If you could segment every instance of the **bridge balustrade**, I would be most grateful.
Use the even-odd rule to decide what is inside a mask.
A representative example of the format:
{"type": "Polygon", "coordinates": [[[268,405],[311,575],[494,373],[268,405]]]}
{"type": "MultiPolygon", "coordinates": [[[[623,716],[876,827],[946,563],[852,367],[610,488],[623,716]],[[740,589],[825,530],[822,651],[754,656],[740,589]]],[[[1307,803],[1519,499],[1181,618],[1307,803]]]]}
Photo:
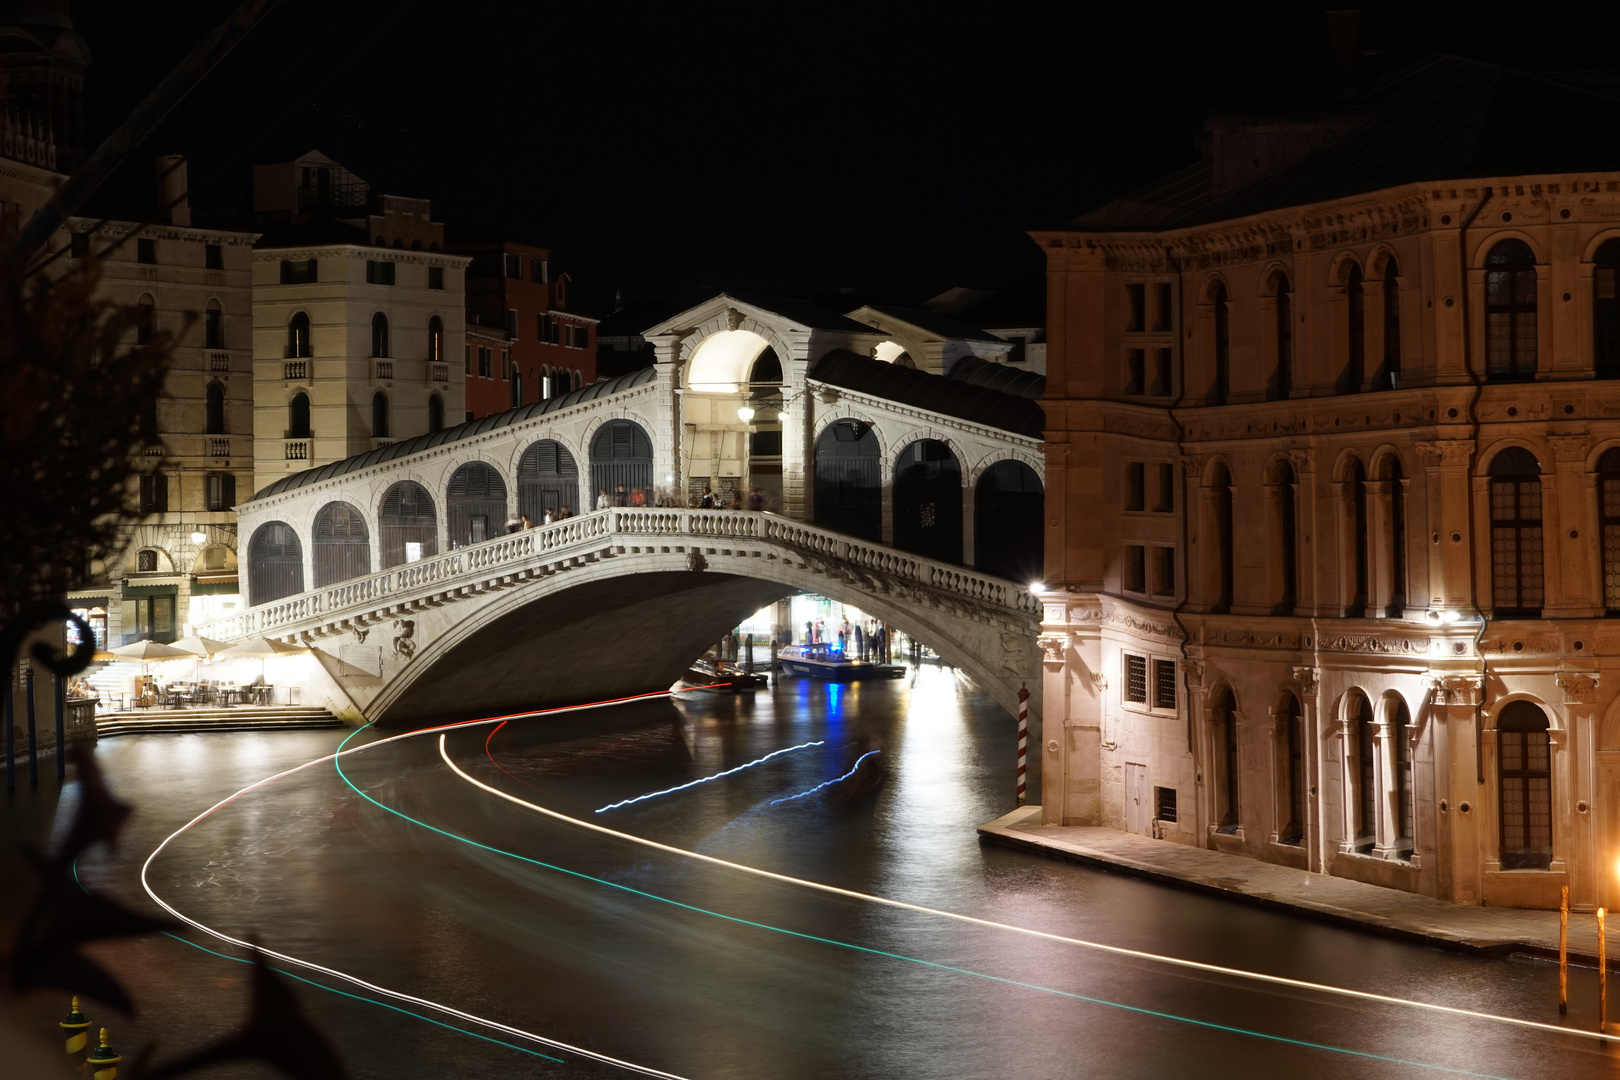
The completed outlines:
{"type": "Polygon", "coordinates": [[[1040,601],[1018,585],[776,515],[754,511],[669,508],[613,508],[490,539],[455,551],[254,608],[198,627],[202,635],[229,640],[274,631],[297,624],[343,618],[393,598],[403,603],[435,589],[473,584],[495,572],[519,572],[549,558],[591,554],[613,539],[689,537],[696,540],[740,539],[773,542],[787,549],[906,581],[968,600],[1039,616],[1040,601]]]}

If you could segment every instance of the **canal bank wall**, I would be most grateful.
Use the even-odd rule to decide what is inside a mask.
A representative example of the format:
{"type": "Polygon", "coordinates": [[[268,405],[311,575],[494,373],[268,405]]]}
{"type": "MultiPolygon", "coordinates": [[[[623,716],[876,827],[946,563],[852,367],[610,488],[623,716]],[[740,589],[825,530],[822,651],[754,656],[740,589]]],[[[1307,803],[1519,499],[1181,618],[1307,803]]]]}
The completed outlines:
{"type": "MultiPolygon", "coordinates": [[[[1548,911],[1462,905],[1346,879],[1317,874],[1102,827],[1042,825],[1040,806],[1028,805],[978,827],[981,842],[1015,848],[1105,870],[1133,875],[1176,887],[1282,911],[1347,928],[1489,957],[1518,953],[1555,960],[1558,956],[1559,913],[1548,911]]],[[[1571,912],[1568,938],[1569,962],[1597,967],[1598,936],[1594,917],[1571,912]]],[[[1620,971],[1620,960],[1611,948],[1609,968],[1620,971]]]]}

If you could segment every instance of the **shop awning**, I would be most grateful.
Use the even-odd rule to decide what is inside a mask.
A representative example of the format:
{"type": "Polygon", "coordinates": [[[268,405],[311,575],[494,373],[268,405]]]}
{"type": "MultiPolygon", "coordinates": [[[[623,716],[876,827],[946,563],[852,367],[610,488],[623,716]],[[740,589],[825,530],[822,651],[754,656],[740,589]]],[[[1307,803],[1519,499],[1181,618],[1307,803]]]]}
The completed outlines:
{"type": "Polygon", "coordinates": [[[198,575],[193,581],[190,592],[193,596],[214,595],[234,595],[240,592],[238,576],[233,574],[217,574],[198,575]]]}
{"type": "Polygon", "coordinates": [[[123,584],[123,598],[145,597],[167,595],[178,595],[178,585],[173,583],[150,584],[136,583],[126,580],[123,584]]]}

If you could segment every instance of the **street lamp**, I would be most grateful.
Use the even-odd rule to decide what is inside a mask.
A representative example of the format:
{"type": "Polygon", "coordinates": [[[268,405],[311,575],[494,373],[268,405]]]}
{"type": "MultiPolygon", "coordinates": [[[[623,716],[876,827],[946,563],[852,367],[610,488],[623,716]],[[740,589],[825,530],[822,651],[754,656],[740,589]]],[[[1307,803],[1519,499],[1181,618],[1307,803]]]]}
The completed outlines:
{"type": "Polygon", "coordinates": [[[203,532],[199,530],[191,533],[190,538],[193,544],[200,545],[204,543],[207,539],[207,535],[203,532]]]}
{"type": "Polygon", "coordinates": [[[754,409],[749,406],[745,405],[738,408],[737,413],[738,419],[746,424],[752,421],[756,414],[754,409]]]}

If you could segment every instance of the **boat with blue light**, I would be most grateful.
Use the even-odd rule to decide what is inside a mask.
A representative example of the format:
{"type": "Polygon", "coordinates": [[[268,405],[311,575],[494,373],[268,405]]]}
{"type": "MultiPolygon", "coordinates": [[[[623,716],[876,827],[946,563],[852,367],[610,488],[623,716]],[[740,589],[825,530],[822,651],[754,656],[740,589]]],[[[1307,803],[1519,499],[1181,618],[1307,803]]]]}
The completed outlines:
{"type": "Polygon", "coordinates": [[[839,682],[848,682],[880,678],[895,679],[904,677],[908,669],[903,665],[878,663],[850,657],[829,642],[781,647],[776,654],[778,666],[782,673],[789,676],[816,678],[839,682]]]}

